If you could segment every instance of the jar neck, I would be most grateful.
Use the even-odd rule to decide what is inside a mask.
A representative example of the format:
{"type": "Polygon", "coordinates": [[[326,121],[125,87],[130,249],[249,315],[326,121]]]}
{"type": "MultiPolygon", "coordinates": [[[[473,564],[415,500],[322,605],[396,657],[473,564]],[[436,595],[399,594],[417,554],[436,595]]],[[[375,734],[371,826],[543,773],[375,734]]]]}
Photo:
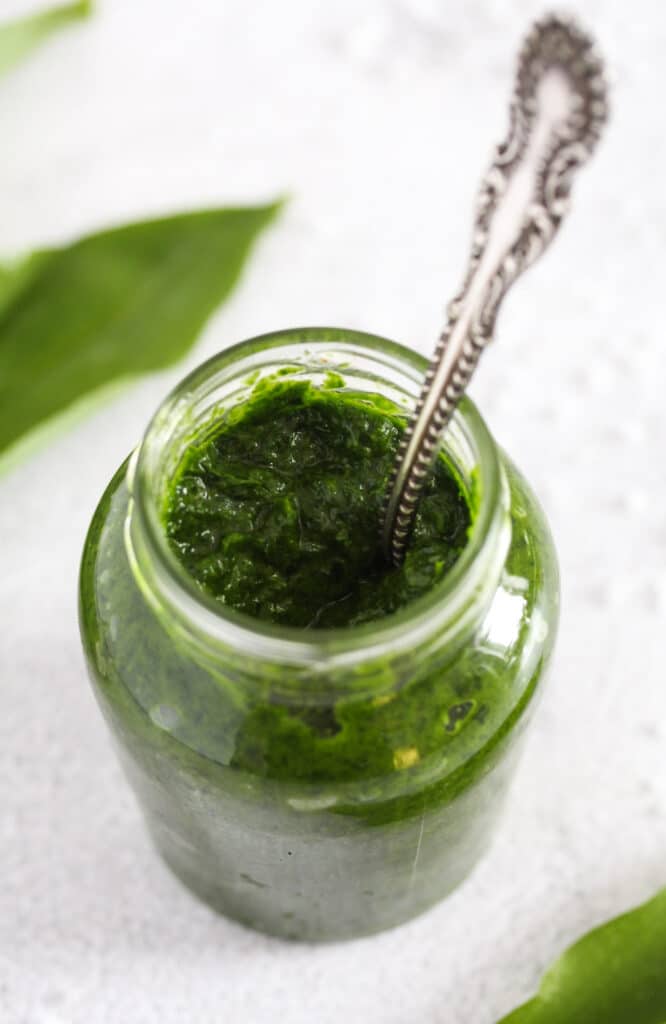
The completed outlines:
{"type": "Polygon", "coordinates": [[[330,328],[309,328],[268,335],[242,343],[209,360],[179,384],[159,408],[131,460],[128,477],[131,498],[125,532],[128,557],[141,590],[166,627],[212,664],[234,651],[249,651],[255,660],[309,670],[359,666],[376,657],[395,657],[436,644],[454,650],[479,626],[497,588],[510,538],[508,489],[496,447],[474,405],[464,399],[445,433],[445,451],[468,497],[474,517],[466,546],[449,574],[425,595],[390,616],[364,625],[339,629],[298,629],[261,622],[219,604],[195,583],[170,549],[163,526],[163,511],[171,480],[187,448],[214,420],[248,398],[257,381],[289,366],[293,375],[316,383],[332,371],[341,375],[350,388],[383,395],[408,414],[417,399],[427,363],[420,356],[394,343],[366,334],[330,328]]]}

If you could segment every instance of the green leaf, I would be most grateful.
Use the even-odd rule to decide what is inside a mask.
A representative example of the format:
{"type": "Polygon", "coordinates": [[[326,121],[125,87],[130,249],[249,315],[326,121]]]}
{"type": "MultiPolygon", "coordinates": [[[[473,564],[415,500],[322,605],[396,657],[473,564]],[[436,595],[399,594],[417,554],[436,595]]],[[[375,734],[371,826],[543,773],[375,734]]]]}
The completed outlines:
{"type": "Polygon", "coordinates": [[[54,31],[74,20],[84,18],[92,11],[92,3],[88,0],[79,0],[40,12],[36,14],[13,21],[0,26],[0,75],[7,71],[54,31]]]}
{"type": "Polygon", "coordinates": [[[666,1020],[666,888],[650,901],[592,931],[567,950],[545,975],[537,996],[504,1018],[499,1024],[663,1024],[666,1020]]]}
{"type": "Polygon", "coordinates": [[[256,235],[274,218],[280,204],[264,206],[196,212],[133,224],[89,236],[62,249],[39,252],[0,272],[0,468],[8,468],[7,450],[26,434],[98,389],[174,363],[188,351],[212,311],[230,293],[256,235]]]}

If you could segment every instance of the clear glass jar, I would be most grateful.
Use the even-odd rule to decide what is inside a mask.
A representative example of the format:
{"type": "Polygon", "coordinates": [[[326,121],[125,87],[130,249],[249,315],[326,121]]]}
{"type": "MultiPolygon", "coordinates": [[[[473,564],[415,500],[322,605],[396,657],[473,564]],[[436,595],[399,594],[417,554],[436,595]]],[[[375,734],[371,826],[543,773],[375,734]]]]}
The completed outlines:
{"type": "Polygon", "coordinates": [[[420,356],[384,339],[343,329],[289,330],[245,342],[210,360],[185,379],[160,407],[135,454],[115,474],[92,520],[82,560],[80,611],[82,636],[93,685],[157,848],[175,873],[210,905],[252,927],[289,938],[325,940],[371,933],[405,921],[444,897],[470,872],[489,842],[554,641],[557,623],[558,581],[555,553],[544,516],[524,479],[498,449],[473,404],[464,399],[446,435],[446,451],[476,512],[466,548],[450,573],[420,599],[386,619],[348,629],[302,630],[268,625],[226,609],[202,593],[169,549],[159,515],[167,486],[186,447],[211,419],[246,399],[258,379],[285,368],[316,383],[333,369],[352,388],[376,393],[408,411],[416,400],[426,364],[420,356]]]}

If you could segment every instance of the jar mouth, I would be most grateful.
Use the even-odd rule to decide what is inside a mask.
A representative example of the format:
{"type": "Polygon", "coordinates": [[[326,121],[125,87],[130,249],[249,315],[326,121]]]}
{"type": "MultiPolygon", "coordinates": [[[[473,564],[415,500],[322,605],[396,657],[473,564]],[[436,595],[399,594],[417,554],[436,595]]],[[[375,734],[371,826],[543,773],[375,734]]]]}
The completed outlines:
{"type": "Polygon", "coordinates": [[[252,386],[259,375],[289,365],[302,366],[304,373],[346,373],[354,363],[353,383],[356,388],[360,371],[371,389],[373,380],[409,413],[416,401],[428,363],[421,355],[399,344],[365,332],[329,327],[305,327],[278,331],[240,342],[207,360],[182,380],[158,408],[129,464],[128,481],[131,499],[126,528],[128,554],[139,585],[156,610],[174,619],[181,632],[213,649],[252,650],[252,656],[286,664],[347,663],[367,658],[376,647],[377,652],[412,647],[436,631],[441,642],[443,632],[458,634],[477,617],[479,600],[497,581],[509,538],[508,497],[497,448],[478,410],[469,398],[463,398],[446,431],[443,447],[454,464],[474,476],[474,510],[468,540],[452,569],[427,592],[389,616],[360,625],[328,629],[285,626],[259,620],[221,604],[194,581],[172,550],[163,527],[164,481],[174,474],[186,445],[224,404],[221,394],[225,386],[252,386]]]}

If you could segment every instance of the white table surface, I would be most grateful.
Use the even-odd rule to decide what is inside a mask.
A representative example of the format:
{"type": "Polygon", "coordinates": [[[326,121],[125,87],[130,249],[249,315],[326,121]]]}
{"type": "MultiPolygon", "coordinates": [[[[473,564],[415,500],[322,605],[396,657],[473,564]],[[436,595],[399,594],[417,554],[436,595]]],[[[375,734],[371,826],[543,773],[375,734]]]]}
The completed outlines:
{"type": "MultiPolygon", "coordinates": [[[[613,124],[599,155],[576,183],[573,214],[553,249],[511,296],[472,391],[497,437],[527,474],[548,511],[561,557],[564,609],[556,661],[496,843],[476,873],[453,897],[419,920],[377,938],[319,948],[287,944],[241,929],[195,902],[155,859],[86,680],[76,622],[76,575],[84,533],[97,498],[165,392],[185,371],[226,344],[273,328],[327,322],[375,331],[429,352],[466,257],[473,198],[492,143],[503,137],[516,42],[542,4],[531,0],[365,0],[254,0],[102,0],[95,20],[62,34],[0,84],[0,240],[7,255],[115,222],[174,209],[293,196],[281,220],[261,241],[240,286],[181,367],[143,381],[0,481],[0,872],[0,1020],[13,1024],[210,1024],[220,1022],[490,1024],[532,992],[545,965],[582,931],[648,896],[666,882],[666,688],[663,669],[666,620],[666,343],[664,332],[666,9],[660,0],[586,0],[578,5],[612,64],[613,124]]],[[[29,10],[26,0],[1,0],[0,15],[29,10]]]]}

